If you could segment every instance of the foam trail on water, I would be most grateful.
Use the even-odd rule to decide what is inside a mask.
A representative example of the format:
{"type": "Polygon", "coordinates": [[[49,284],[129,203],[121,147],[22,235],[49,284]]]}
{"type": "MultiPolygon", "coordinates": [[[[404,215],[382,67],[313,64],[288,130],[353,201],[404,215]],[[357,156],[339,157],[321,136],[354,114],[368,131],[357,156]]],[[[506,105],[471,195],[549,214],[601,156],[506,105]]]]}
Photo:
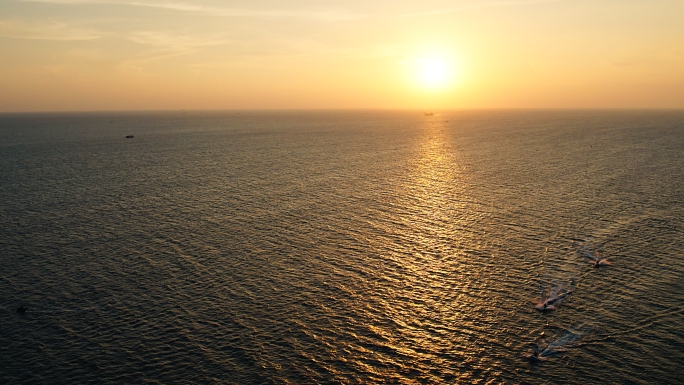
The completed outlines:
{"type": "Polygon", "coordinates": [[[582,326],[580,327],[575,327],[562,332],[550,341],[542,340],[538,342],[538,347],[540,351],[539,355],[543,357],[549,356],[565,352],[576,346],[577,341],[581,339],[581,338],[592,329],[586,326],[582,326]]]}
{"type": "Polygon", "coordinates": [[[523,355],[523,357],[533,362],[542,362],[548,360],[549,357],[564,353],[577,346],[578,346],[578,342],[584,335],[592,330],[592,328],[586,325],[580,325],[568,329],[560,333],[552,339],[548,340],[544,338],[540,339],[536,342],[536,346],[527,353],[523,355]]]}

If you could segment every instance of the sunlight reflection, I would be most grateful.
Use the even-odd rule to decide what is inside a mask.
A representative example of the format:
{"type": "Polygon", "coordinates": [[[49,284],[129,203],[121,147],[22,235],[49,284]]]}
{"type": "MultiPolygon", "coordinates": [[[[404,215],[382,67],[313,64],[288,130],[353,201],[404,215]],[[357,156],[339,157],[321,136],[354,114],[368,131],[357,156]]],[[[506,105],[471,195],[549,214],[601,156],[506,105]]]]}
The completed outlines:
{"type": "MultiPolygon", "coordinates": [[[[488,366],[482,359],[482,341],[477,342],[470,340],[476,331],[480,333],[499,301],[497,292],[491,290],[495,278],[481,264],[491,258],[481,258],[486,251],[480,249],[484,232],[480,229],[479,217],[473,213],[466,172],[459,157],[455,125],[440,115],[426,117],[422,130],[422,138],[411,161],[402,197],[402,204],[405,209],[402,222],[407,226],[405,234],[406,243],[395,257],[405,271],[404,278],[409,281],[393,300],[394,304],[399,307],[397,316],[413,327],[404,330],[404,337],[412,341],[410,345],[426,347],[424,353],[439,355],[440,351],[458,352],[458,361],[472,362],[477,365],[488,366]]],[[[498,337],[496,332],[491,334],[491,343],[495,343],[498,337]]],[[[445,362],[446,366],[455,362],[445,362]]]]}

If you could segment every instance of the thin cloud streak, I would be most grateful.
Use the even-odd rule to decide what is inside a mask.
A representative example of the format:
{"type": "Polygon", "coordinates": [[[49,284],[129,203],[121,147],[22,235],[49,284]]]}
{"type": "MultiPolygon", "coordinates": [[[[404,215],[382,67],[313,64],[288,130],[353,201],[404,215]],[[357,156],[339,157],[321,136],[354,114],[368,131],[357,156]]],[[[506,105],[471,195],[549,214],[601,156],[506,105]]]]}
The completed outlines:
{"type": "MultiPolygon", "coordinates": [[[[182,12],[203,13],[216,16],[229,17],[260,18],[272,19],[295,18],[325,21],[350,21],[374,18],[374,15],[350,13],[342,10],[329,10],[315,11],[275,9],[271,10],[261,10],[218,7],[169,1],[113,0],[20,0],[26,2],[60,4],[70,5],[75,4],[108,5],[118,5],[164,9],[182,12]]],[[[562,0],[515,0],[511,1],[495,1],[459,6],[459,7],[426,11],[380,16],[384,18],[400,18],[439,15],[465,11],[470,9],[542,4],[561,2],[562,0]]]]}
{"type": "Polygon", "coordinates": [[[159,31],[137,31],[128,36],[128,39],[134,42],[147,45],[172,47],[181,48],[193,48],[197,47],[221,45],[229,42],[223,38],[207,37],[196,37],[185,35],[177,35],[159,31]]]}
{"type": "Polygon", "coordinates": [[[267,10],[242,9],[217,7],[202,5],[182,3],[183,2],[155,1],[117,0],[21,0],[25,2],[60,4],[71,5],[80,4],[103,5],[119,5],[162,9],[185,12],[202,13],[218,16],[229,17],[262,18],[272,19],[289,18],[298,18],[325,21],[343,21],[363,19],[366,15],[357,15],[338,10],[307,11],[301,10],[285,10],[281,9],[267,10]]]}
{"type": "Polygon", "coordinates": [[[0,21],[0,36],[19,39],[42,40],[65,41],[80,41],[95,40],[105,36],[100,32],[92,30],[72,27],[65,23],[52,22],[46,23],[29,23],[11,20],[0,21]]]}
{"type": "MultiPolygon", "coordinates": [[[[121,63],[122,67],[133,69],[141,73],[145,73],[145,65],[150,62],[158,60],[187,55],[195,52],[203,48],[224,45],[232,42],[220,36],[204,36],[200,37],[196,36],[171,34],[161,31],[138,31],[130,34],[126,39],[135,43],[153,47],[153,48],[126,60],[121,63]]],[[[152,73],[146,73],[148,76],[152,73]]]]}
{"type": "Polygon", "coordinates": [[[467,5],[459,7],[446,9],[442,9],[412,13],[399,14],[388,16],[390,18],[400,18],[424,16],[440,15],[465,11],[472,9],[500,7],[505,7],[523,5],[531,5],[553,3],[561,2],[565,0],[522,0],[518,1],[498,1],[467,5]]]}

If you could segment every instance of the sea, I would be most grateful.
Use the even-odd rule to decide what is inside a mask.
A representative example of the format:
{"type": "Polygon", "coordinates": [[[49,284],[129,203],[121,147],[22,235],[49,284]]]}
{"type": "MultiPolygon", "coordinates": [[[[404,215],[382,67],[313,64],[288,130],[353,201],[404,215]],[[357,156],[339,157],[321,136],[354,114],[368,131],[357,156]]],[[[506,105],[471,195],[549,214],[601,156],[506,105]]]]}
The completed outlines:
{"type": "Polygon", "coordinates": [[[454,110],[436,111],[404,110],[248,111],[194,111],[0,114],[0,384],[683,384],[684,374],[684,110],[454,110]]]}

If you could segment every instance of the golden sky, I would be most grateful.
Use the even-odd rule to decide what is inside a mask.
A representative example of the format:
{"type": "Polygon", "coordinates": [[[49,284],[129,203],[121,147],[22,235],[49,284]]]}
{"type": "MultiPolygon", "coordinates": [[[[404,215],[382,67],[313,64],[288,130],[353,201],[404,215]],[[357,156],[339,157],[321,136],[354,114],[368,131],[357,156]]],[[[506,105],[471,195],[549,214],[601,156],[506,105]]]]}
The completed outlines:
{"type": "Polygon", "coordinates": [[[684,0],[499,0],[348,1],[308,0],[279,1],[171,0],[0,0],[0,111],[224,109],[349,108],[684,108],[684,0]]]}

